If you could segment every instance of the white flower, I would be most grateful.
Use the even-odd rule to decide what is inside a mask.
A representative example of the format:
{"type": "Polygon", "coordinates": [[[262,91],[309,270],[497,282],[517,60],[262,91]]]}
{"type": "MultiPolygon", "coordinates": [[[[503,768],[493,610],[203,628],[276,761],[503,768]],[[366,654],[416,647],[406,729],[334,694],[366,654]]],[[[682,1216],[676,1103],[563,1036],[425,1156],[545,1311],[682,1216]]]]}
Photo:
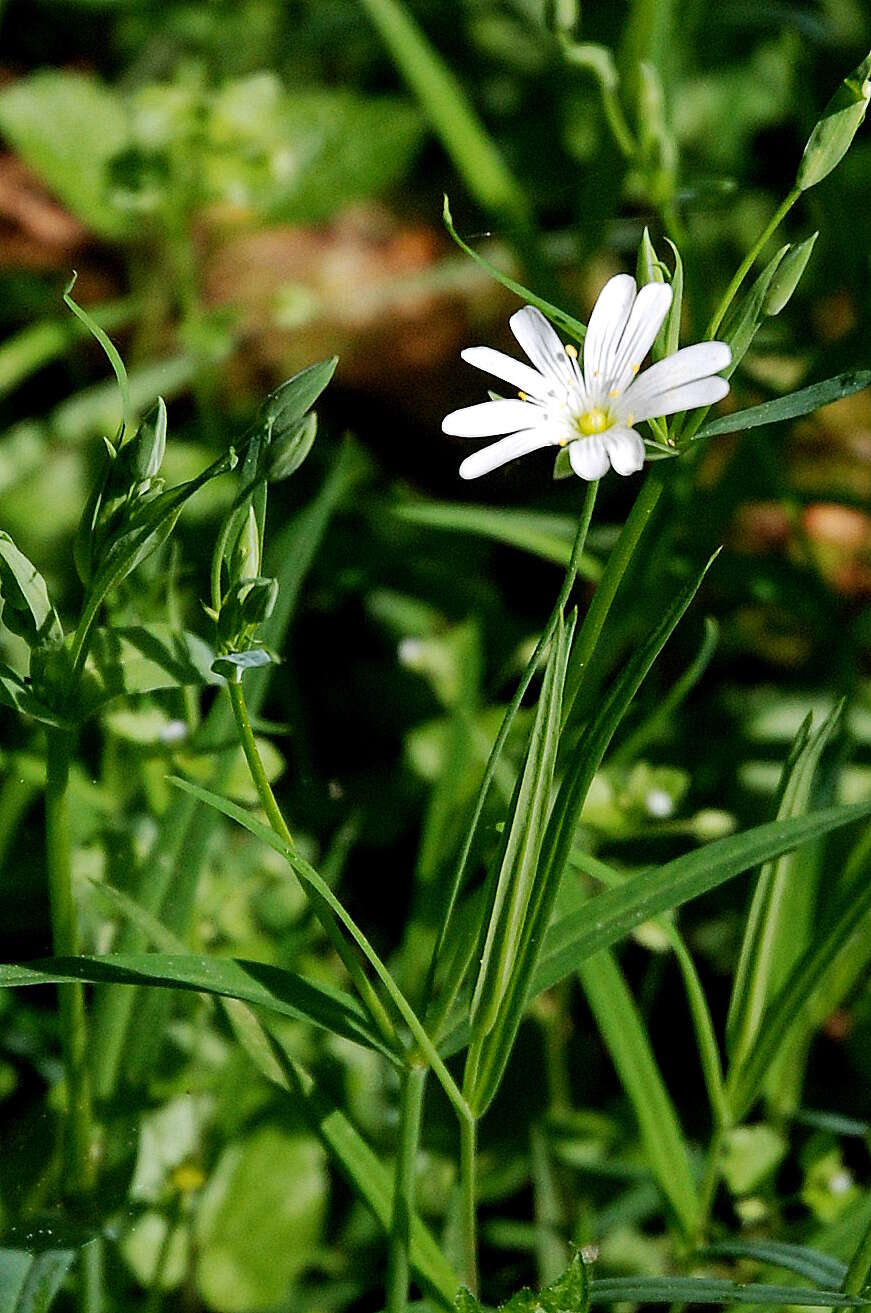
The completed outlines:
{"type": "Polygon", "coordinates": [[[465,361],[519,388],[519,398],[490,401],[455,411],[445,417],[442,426],[444,433],[465,437],[507,435],[464,460],[459,472],[464,479],[476,478],[519,456],[546,446],[568,446],[572,469],[586,481],[601,478],[611,466],[622,476],[637,472],[644,463],[645,447],[633,424],[714,403],[728,394],[729,383],[716,375],[731,363],[730,346],[714,341],[688,346],[639,372],[671,305],[672,291],[667,284],[650,283],[638,290],[634,277],[618,274],[605,285],[593,309],[583,347],[583,369],[575,346],[564,346],[543,313],[528,305],[510,317],[511,329],[533,366],[485,346],[462,351],[465,361]]]}

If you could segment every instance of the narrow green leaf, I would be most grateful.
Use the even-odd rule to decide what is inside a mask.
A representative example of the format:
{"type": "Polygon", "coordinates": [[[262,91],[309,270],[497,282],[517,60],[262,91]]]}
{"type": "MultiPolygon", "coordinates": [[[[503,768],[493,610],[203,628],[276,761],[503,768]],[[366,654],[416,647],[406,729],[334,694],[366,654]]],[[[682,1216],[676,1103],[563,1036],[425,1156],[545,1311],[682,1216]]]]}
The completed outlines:
{"type": "MultiPolygon", "coordinates": [[[[871,848],[871,837],[866,834],[854,853],[840,887],[840,898],[833,912],[816,926],[814,940],[799,960],[782,988],[767,1008],[757,1037],[740,1070],[729,1083],[730,1102],[736,1117],[743,1117],[754,1101],[778,1052],[794,1030],[804,1023],[806,1007],[836,962],[841,951],[871,912],[871,881],[867,877],[871,848]]],[[[871,804],[860,804],[867,810],[871,810],[871,804]]]]}
{"type": "Polygon", "coordinates": [[[719,338],[730,345],[732,353],[731,364],[721,373],[728,379],[734,374],[753,341],[765,315],[764,307],[772,283],[790,248],[786,243],[770,260],[726,320],[719,334],[719,338]]]}
{"type": "Polygon", "coordinates": [[[699,1200],[678,1117],[659,1070],[637,1008],[616,960],[607,949],[579,965],[579,976],[598,1027],[635,1113],[647,1159],[660,1187],[671,1205],[685,1235],[690,1237],[695,1234],[699,1216],[699,1200]]]}
{"type": "Polygon", "coordinates": [[[307,413],[331,381],[338,364],[339,356],[332,356],[305,368],[284,383],[269,396],[260,410],[273,438],[278,439],[295,426],[307,413]]]}
{"type": "Polygon", "coordinates": [[[44,579],[29,560],[18,548],[7,533],[0,531],[0,592],[3,604],[3,621],[6,627],[26,640],[29,645],[46,642],[58,643],[64,636],[57,615],[50,601],[44,579]]]}
{"type": "MultiPolygon", "coordinates": [[[[504,508],[432,501],[399,503],[391,508],[391,513],[399,519],[451,532],[472,534],[517,547],[560,565],[568,565],[577,524],[573,517],[525,510],[521,508],[504,508]]],[[[601,573],[599,562],[585,552],[578,560],[578,574],[595,582],[601,573]]]]}
{"type": "MultiPolygon", "coordinates": [[[[739,1068],[759,1029],[774,978],[775,986],[783,981],[775,976],[777,954],[784,952],[783,937],[789,938],[785,949],[794,957],[804,945],[796,938],[801,932],[801,921],[790,904],[790,876],[793,854],[786,854],[762,866],[750,906],[730,1000],[726,1031],[733,1067],[739,1068]]],[[[781,786],[777,816],[779,820],[807,814],[814,778],[822,755],[841,724],[843,706],[840,702],[812,735],[808,721],[799,732],[799,739],[788,760],[781,786]]]]}
{"type": "Polygon", "coordinates": [[[470,105],[463,87],[399,0],[362,0],[362,4],[388,48],[397,67],[417,97],[433,128],[471,193],[485,209],[502,213],[523,224],[528,216],[528,202],[492,139],[470,105]]]}
{"type": "Polygon", "coordinates": [[[847,1265],[837,1258],[811,1247],[784,1242],[763,1240],[726,1239],[707,1246],[699,1252],[698,1258],[720,1258],[749,1259],[771,1266],[794,1272],[830,1289],[840,1289],[847,1272],[847,1265]]]}
{"type": "Polygon", "coordinates": [[[548,824],[528,915],[500,1021],[483,1042],[480,1055],[476,1055],[471,1101],[479,1115],[491,1103],[502,1077],[527,1003],[558,889],[569,861],[575,833],[589,787],[614,734],[648,672],[690,604],[714,558],[698,574],[665,610],[662,619],[624,668],[588,728],[582,744],[564,778],[548,824]]]}
{"type": "Polygon", "coordinates": [[[553,636],[525,764],[516,790],[512,814],[506,824],[506,834],[499,873],[495,883],[479,971],[471,1006],[471,1024],[473,1033],[481,1037],[492,1028],[503,1002],[525,925],[546,825],[559,739],[563,687],[567,655],[565,627],[560,617],[553,636]]]}
{"type": "Polygon", "coordinates": [[[430,1062],[443,1087],[460,1115],[468,1115],[467,1106],[425,1030],[391,974],[366,937],[318,873],[270,829],[230,801],[178,777],[170,777],[173,784],[237,822],[284,857],[310,897],[327,905],[338,919],[379,977],[400,1016],[411,1032],[415,1041],[430,1062]]]}
{"type": "Polygon", "coordinates": [[[0,1248],[0,1313],[48,1313],[76,1255],[74,1248],[45,1248],[35,1251],[0,1248]]]}
{"type": "MultiPolygon", "coordinates": [[[[661,866],[629,878],[621,888],[602,892],[578,911],[561,918],[550,927],[541,960],[534,977],[531,993],[536,994],[571,975],[585,958],[614,943],[644,921],[690,900],[759,864],[871,814],[871,802],[831,808],[783,821],[769,822],[738,835],[729,835],[661,866]]],[[[871,885],[867,897],[871,906],[871,885]]]]}
{"type": "Polygon", "coordinates": [[[465,242],[458,234],[453,224],[447,196],[444,196],[443,220],[450,235],[458,246],[493,278],[527,303],[536,307],[550,319],[554,325],[579,342],[583,342],[587,328],[580,322],[552,303],[542,298],[499,269],[465,242]]]}
{"type": "Polygon", "coordinates": [[[781,398],[722,417],[703,426],[695,436],[695,440],[735,432],[792,419],[815,411],[820,408],[871,386],[871,370],[851,370],[827,380],[816,383],[781,398]]]}
{"type": "Polygon", "coordinates": [[[671,282],[673,295],[668,314],[654,345],[654,360],[676,353],[679,347],[681,322],[683,303],[684,275],[683,263],[679,250],[670,238],[665,238],[672,250],[675,262],[671,282]]]}
{"type": "MultiPolygon", "coordinates": [[[[714,1125],[724,1125],[728,1119],[722,1064],[718,1041],[706,996],[691,954],[673,921],[665,917],[658,917],[654,923],[668,941],[675,954],[682,976],[695,1032],[700,1060],[708,1094],[714,1125]]],[[[617,888],[625,885],[627,877],[592,855],[575,847],[572,854],[572,861],[584,872],[605,884],[607,888],[617,888]]]]}
{"type": "Polygon", "coordinates": [[[77,279],[77,275],[74,271],[62,298],[65,304],[101,346],[110,363],[115,374],[122,402],[122,422],[125,426],[130,424],[132,418],[130,404],[130,392],[127,372],[122,358],[109,337],[96,321],[74,300],[71,294],[77,279]]]}
{"type": "Polygon", "coordinates": [[[236,959],[156,953],[138,954],[115,954],[99,957],[51,958],[24,965],[0,965],[0,989],[74,980],[174,988],[238,999],[312,1024],[376,1050],[393,1059],[369,1023],[366,1013],[349,994],[264,963],[236,959]]]}
{"type": "Polygon", "coordinates": [[[693,1277],[627,1278],[595,1279],[592,1284],[592,1303],[633,1302],[643,1304],[655,1303],[791,1305],[809,1307],[858,1307],[866,1305],[869,1301],[858,1296],[848,1296],[837,1290],[824,1290],[814,1287],[790,1287],[693,1277]]]}

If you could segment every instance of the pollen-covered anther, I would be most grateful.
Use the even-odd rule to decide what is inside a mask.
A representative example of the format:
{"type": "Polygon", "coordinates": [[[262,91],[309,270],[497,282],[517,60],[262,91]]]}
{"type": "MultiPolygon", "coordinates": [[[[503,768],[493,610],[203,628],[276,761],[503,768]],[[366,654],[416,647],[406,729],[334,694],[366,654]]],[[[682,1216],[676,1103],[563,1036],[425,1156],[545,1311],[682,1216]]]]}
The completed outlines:
{"type": "Polygon", "coordinates": [[[566,344],[565,348],[566,354],[576,361],[578,358],[578,352],[576,347],[572,344],[566,344]]]}

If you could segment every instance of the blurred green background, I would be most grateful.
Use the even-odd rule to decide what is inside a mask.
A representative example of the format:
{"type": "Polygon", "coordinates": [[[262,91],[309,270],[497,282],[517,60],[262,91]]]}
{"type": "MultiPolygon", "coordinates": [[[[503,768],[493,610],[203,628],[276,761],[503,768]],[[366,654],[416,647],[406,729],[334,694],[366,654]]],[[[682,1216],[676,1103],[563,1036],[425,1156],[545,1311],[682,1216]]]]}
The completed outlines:
{"type": "MultiPolygon", "coordinates": [[[[518,302],[453,245],[440,222],[446,192],[458,230],[491,259],[583,318],[609,274],[632,268],[645,225],[662,255],[667,233],[679,240],[687,271],[685,342],[696,338],[736,266],[792,183],[802,148],[823,104],[871,45],[871,16],[862,0],[584,3],[576,16],[563,0],[410,0],[407,5],[500,151],[520,199],[513,214],[484,206],[360,0],[6,0],[0,63],[0,523],[41,568],[61,606],[78,602],[71,540],[102,446],[121,414],[105,359],[61,304],[72,269],[79,298],[122,349],[140,411],[161,393],[169,404],[168,479],[190,476],[245,429],[265,393],[308,362],[337,352],[337,378],[319,404],[320,434],[312,458],[270,501],[272,540],[329,484],[332,512],[313,550],[264,712],[278,727],[270,761],[293,826],[341,884],[349,907],[385,955],[403,946],[402,971],[414,982],[438,878],[448,864],[499,716],[555,594],[581,500],[577,482],[554,483],[544,454],[469,487],[456,477],[464,445],[439,433],[443,413],[484,396],[458,351],[478,341],[510,348],[506,318],[518,302]],[[571,38],[615,51],[619,100],[639,148],[630,161],[616,144],[594,68],[565,58],[556,32],[569,21],[571,38]],[[450,798],[438,792],[457,718],[471,728],[450,798]]],[[[585,819],[598,847],[627,868],[768,815],[781,761],[804,714],[848,695],[853,756],[831,762],[824,789],[842,801],[866,796],[871,779],[871,400],[864,392],[793,426],[715,439],[675,477],[636,573],[602,678],[655,616],[665,580],[727,547],[639,703],[639,722],[700,649],[705,614],[719,622],[719,645],[702,681],[669,724],[600,775],[585,819]]],[[[113,1260],[116,1284],[136,1308],[170,1224],[174,1229],[166,1280],[178,1308],[350,1308],[377,1283],[380,1239],[310,1140],[256,1080],[207,1006],[186,997],[159,1013],[161,1036],[105,1115],[118,1131],[107,1173],[122,1242],[113,1260]],[[290,1216],[281,1179],[304,1181],[290,1216]]],[[[871,332],[871,138],[865,131],[839,168],[792,210],[782,241],[820,233],[807,274],[783,314],[766,323],[733,386],[734,405],[747,405],[868,361],[871,332]]],[[[169,804],[164,776],[174,763],[196,775],[196,754],[173,748],[167,728],[185,709],[168,696],[117,709],[88,740],[76,781],[77,870],[92,950],[111,947],[113,927],[89,880],[126,884],[169,804]]],[[[579,1113],[560,1130],[561,1163],[574,1177],[576,1238],[595,1233],[615,1271],[655,1270],[663,1262],[618,1086],[583,1005],[572,998],[557,1014],[573,1035],[566,1072],[579,1113]],[[634,1188],[635,1210],[607,1216],[618,1188],[634,1188]]],[[[164,911],[195,945],[335,975],[336,965],[267,853],[217,825],[202,848],[194,889],[170,890],[164,911]]],[[[497,1293],[528,1279],[541,1259],[529,1237],[531,1151],[541,1110],[529,1085],[554,1029],[545,1011],[530,1024],[484,1137],[485,1246],[497,1293]]],[[[0,996],[0,1220],[38,1194],[49,1151],[39,1094],[56,1073],[50,998],[0,996]]],[[[41,955],[50,943],[40,833],[39,738],[3,712],[0,799],[0,940],[4,961],[41,955]]],[[[233,491],[212,487],[181,519],[178,550],[153,557],[114,605],[116,618],[177,615],[198,631],[214,531],[233,491]]],[[[843,1142],[800,1127],[773,1152],[792,1175],[759,1206],[784,1210],[809,1235],[855,1201],[827,1184],[843,1170],[869,1178],[865,1133],[843,1142]]],[[[863,994],[828,1026],[809,1076],[807,1103],[866,1118],[871,1016],[863,994]]],[[[680,983],[663,953],[634,943],[626,966],[691,1135],[702,1087],[681,1059],[687,1036],[669,1023],[680,983]]],[[[389,1150],[396,1092],[365,1053],[296,1037],[368,1134],[389,1150]]],[[[745,891],[732,888],[689,909],[687,930],[715,1002],[734,953],[745,891]]],[[[588,590],[637,485],[606,479],[589,545],[588,590]]],[[[448,1117],[428,1142],[422,1210],[442,1218],[452,1185],[448,1117]]],[[[241,762],[232,792],[252,800],[241,762]]]]}

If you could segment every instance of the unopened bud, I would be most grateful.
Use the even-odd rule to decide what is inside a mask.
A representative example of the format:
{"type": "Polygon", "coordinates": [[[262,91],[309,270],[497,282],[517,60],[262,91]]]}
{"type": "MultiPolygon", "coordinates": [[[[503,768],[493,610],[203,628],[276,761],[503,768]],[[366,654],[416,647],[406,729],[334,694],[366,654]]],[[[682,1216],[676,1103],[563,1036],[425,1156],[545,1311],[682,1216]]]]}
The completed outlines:
{"type": "Polygon", "coordinates": [[[273,441],[267,453],[267,476],[270,482],[276,482],[286,479],[299,468],[308,455],[313,445],[317,430],[317,416],[311,412],[294,426],[279,436],[273,436],[273,441]]]}
{"type": "Polygon", "coordinates": [[[791,298],[804,272],[810,257],[819,232],[815,232],[810,238],[791,247],[778,265],[769,285],[763,304],[763,312],[769,316],[775,316],[782,311],[791,298]]]}
{"type": "Polygon", "coordinates": [[[843,81],[829,102],[811,134],[804,151],[795,182],[800,191],[804,191],[817,184],[833,170],[844,156],[863,121],[871,98],[871,52],[865,60],[843,81]]]}
{"type": "Polygon", "coordinates": [[[166,407],[162,398],[158,398],[156,405],[143,420],[138,431],[131,444],[131,472],[136,481],[140,482],[156,477],[161,467],[166,449],[167,419],[166,407]]]}
{"type": "Polygon", "coordinates": [[[234,547],[230,563],[230,578],[234,582],[256,578],[259,572],[260,560],[260,542],[257,520],[253,506],[249,506],[247,515],[234,547]]]}

